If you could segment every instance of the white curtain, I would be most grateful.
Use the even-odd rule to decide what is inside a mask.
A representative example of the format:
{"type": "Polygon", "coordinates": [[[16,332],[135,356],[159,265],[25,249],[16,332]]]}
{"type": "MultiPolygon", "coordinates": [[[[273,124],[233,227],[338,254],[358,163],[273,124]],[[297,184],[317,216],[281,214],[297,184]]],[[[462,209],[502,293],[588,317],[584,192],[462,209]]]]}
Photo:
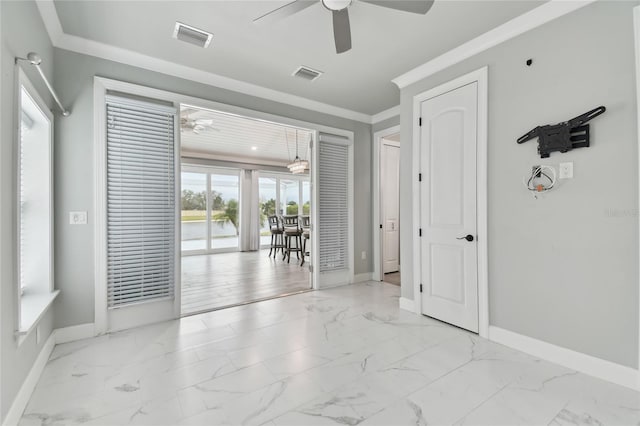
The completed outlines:
{"type": "Polygon", "coordinates": [[[240,251],[255,251],[259,249],[260,245],[260,231],[259,192],[258,188],[259,174],[258,170],[241,170],[241,188],[240,235],[240,251]]]}

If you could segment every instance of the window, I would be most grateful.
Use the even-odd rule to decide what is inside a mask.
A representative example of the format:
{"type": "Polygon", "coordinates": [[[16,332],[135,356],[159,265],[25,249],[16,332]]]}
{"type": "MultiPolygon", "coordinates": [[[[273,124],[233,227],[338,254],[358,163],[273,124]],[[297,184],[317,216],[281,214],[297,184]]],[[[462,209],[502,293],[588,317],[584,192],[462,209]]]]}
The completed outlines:
{"type": "Polygon", "coordinates": [[[280,210],[283,215],[295,215],[299,214],[299,180],[280,179],[280,198],[281,206],[280,210]]]}
{"type": "Polygon", "coordinates": [[[19,134],[17,140],[17,213],[17,247],[19,318],[18,331],[22,334],[26,334],[57,295],[53,290],[53,266],[52,249],[53,245],[52,218],[53,211],[52,178],[52,117],[46,106],[25,76],[20,71],[19,98],[18,104],[19,134]]]}
{"type": "Polygon", "coordinates": [[[260,244],[261,246],[270,244],[270,237],[271,235],[268,217],[276,214],[277,186],[277,179],[270,177],[259,177],[259,199],[260,221],[260,244]]]}
{"type": "Polygon", "coordinates": [[[267,217],[270,215],[310,215],[310,187],[309,176],[305,175],[275,174],[261,173],[259,180],[260,228],[260,243],[262,247],[268,247],[270,243],[270,231],[267,217]]]}
{"type": "Polygon", "coordinates": [[[240,220],[239,211],[240,195],[239,172],[236,171],[231,174],[214,173],[210,175],[211,183],[211,194],[210,198],[211,208],[211,249],[221,249],[238,248],[239,244],[240,220]]]}
{"type": "Polygon", "coordinates": [[[239,250],[240,216],[240,173],[238,169],[188,165],[183,165],[181,177],[181,232],[182,236],[181,249],[184,254],[197,254],[239,250]]]}
{"type": "Polygon", "coordinates": [[[302,215],[310,215],[310,183],[308,180],[302,182],[302,215]]]}

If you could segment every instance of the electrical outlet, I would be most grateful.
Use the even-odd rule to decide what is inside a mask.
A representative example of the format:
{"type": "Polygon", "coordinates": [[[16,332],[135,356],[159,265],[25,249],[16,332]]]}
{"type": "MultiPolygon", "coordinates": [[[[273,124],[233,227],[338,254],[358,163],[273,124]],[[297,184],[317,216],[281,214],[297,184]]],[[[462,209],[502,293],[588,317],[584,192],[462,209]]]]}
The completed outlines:
{"type": "Polygon", "coordinates": [[[70,212],[69,215],[69,223],[72,225],[83,225],[87,224],[87,212],[85,211],[77,211],[75,212],[70,212]]]}
{"type": "Polygon", "coordinates": [[[366,260],[366,251],[362,251],[361,254],[361,256],[362,260],[366,260]]]}
{"type": "Polygon", "coordinates": [[[559,166],[559,178],[562,179],[569,179],[573,178],[573,162],[568,162],[564,163],[560,163],[559,166]]]}

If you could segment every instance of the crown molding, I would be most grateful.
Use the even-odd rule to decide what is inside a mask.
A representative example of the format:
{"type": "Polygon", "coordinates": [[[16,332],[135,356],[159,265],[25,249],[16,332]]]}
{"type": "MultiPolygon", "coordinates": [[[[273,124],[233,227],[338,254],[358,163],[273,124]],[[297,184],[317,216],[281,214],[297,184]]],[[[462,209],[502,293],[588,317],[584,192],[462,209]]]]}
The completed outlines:
{"type": "Polygon", "coordinates": [[[347,119],[372,124],[372,116],[370,115],[324,103],[245,82],[143,54],[111,45],[64,33],[53,0],[36,0],[36,4],[53,45],[58,48],[129,65],[173,76],[206,84],[244,94],[294,106],[347,119]]]}
{"type": "Polygon", "coordinates": [[[383,111],[376,114],[371,117],[371,124],[375,124],[390,118],[401,115],[400,114],[400,104],[395,106],[383,111]]]}
{"type": "Polygon", "coordinates": [[[549,0],[549,1],[465,43],[395,78],[392,82],[402,89],[475,55],[560,17],[570,13],[592,3],[597,0],[549,0]]]}

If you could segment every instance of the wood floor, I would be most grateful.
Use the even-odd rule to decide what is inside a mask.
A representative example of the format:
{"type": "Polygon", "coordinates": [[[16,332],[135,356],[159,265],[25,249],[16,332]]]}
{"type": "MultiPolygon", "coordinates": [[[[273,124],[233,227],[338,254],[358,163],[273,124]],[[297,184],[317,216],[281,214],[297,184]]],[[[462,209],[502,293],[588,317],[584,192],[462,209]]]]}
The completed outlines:
{"type": "Polygon", "coordinates": [[[282,260],[281,254],[275,259],[268,257],[268,249],[255,252],[240,252],[182,257],[182,315],[189,314],[262,299],[309,289],[310,287],[308,263],[301,267],[298,260],[293,256],[290,263],[282,260]]]}
{"type": "Polygon", "coordinates": [[[383,281],[392,284],[399,286],[400,286],[401,283],[400,278],[400,272],[392,272],[394,273],[390,273],[384,274],[383,281]]]}

